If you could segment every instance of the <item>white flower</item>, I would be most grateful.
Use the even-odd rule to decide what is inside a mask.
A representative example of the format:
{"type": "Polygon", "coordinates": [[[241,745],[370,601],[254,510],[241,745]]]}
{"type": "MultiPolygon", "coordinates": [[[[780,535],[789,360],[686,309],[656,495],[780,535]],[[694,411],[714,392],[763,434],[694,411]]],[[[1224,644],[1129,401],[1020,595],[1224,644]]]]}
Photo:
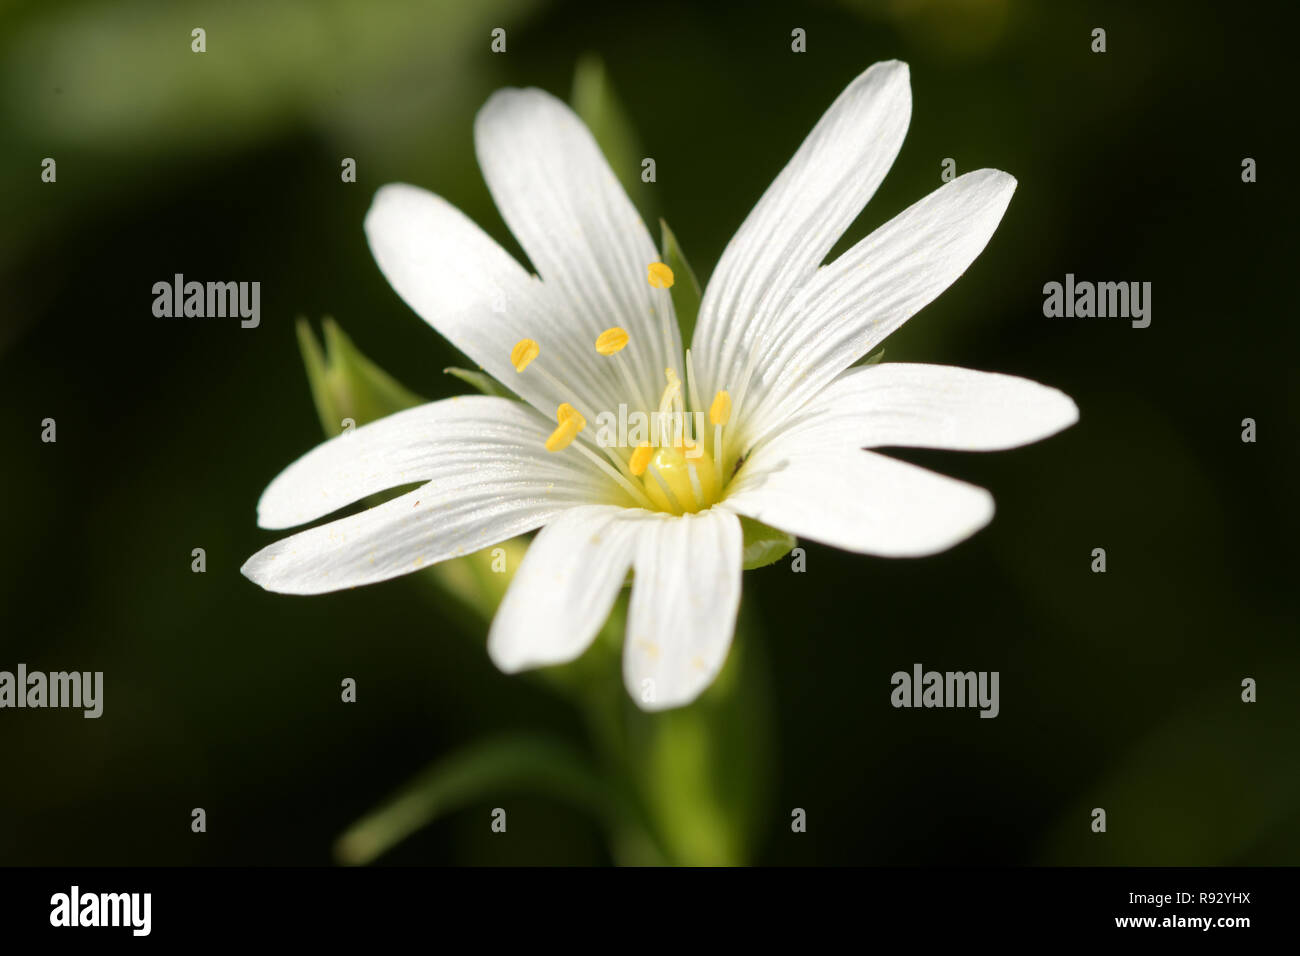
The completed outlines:
{"type": "Polygon", "coordinates": [[[986,169],[962,175],[902,212],[822,269],[823,260],[883,180],[903,141],[912,109],[907,65],[889,61],[869,68],[838,97],[729,242],[705,291],[690,352],[683,353],[669,289],[671,279],[645,226],[583,124],[565,104],[538,89],[497,91],[474,124],[478,159],[497,207],[539,274],[533,276],[445,199],[409,185],[385,185],[376,196],[364,225],[377,264],[402,298],[449,341],[528,402],[485,396],[460,397],[412,408],[327,441],[288,467],[266,488],[257,508],[261,527],[280,529],[310,522],[372,494],[419,481],[419,487],[369,510],[296,534],[257,552],[242,571],[266,590],[309,595],[380,581],[540,528],[490,628],[489,655],[506,672],[573,660],[591,643],[631,570],[635,571],[623,654],[626,687],[644,709],[688,704],[710,684],[726,659],[742,590],[742,514],[807,539],[856,552],[891,557],[924,555],[948,549],[990,521],[994,505],[987,491],[864,449],[892,446],[971,450],[1005,449],[1041,439],[1075,422],[1078,410],[1064,393],[1020,378],[920,363],[850,367],[953,282],[984,249],[1017,185],[1007,173],[986,169]],[[623,405],[632,412],[677,411],[711,416],[677,443],[613,447],[595,421],[623,405]]]}

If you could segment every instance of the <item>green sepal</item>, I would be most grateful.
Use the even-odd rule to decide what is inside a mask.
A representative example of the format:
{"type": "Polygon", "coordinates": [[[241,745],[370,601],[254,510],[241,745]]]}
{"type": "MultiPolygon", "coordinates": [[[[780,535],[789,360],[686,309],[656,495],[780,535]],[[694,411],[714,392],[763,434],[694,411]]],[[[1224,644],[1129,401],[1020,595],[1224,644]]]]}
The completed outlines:
{"type": "Polygon", "coordinates": [[[855,364],[854,367],[864,367],[874,365],[880,363],[883,359],[886,350],[882,348],[875,352],[855,364]]]}
{"type": "Polygon", "coordinates": [[[642,194],[640,176],[642,152],[634,127],[614,92],[602,59],[591,53],[582,56],[576,64],[571,102],[573,109],[587,126],[623,187],[631,195],[642,194]]]}
{"type": "Polygon", "coordinates": [[[771,565],[785,556],[797,545],[797,538],[750,518],[741,516],[740,520],[743,533],[743,566],[746,571],[771,565]]]}
{"type": "Polygon", "coordinates": [[[482,371],[477,371],[455,367],[444,368],[444,373],[449,374],[464,382],[484,394],[518,401],[520,398],[495,378],[482,371]]]}
{"type": "Polygon", "coordinates": [[[345,420],[351,419],[357,427],[429,401],[407,389],[361,353],[333,320],[327,316],[322,322],[324,349],[316,339],[307,320],[300,317],[295,328],[316,410],[325,433],[332,437],[343,432],[345,420]]]}
{"type": "Polygon", "coordinates": [[[674,281],[670,291],[684,347],[690,347],[702,297],[702,291],[697,278],[680,247],[675,235],[670,229],[665,220],[661,218],[660,223],[662,236],[660,253],[663,261],[673,272],[674,281]]]}

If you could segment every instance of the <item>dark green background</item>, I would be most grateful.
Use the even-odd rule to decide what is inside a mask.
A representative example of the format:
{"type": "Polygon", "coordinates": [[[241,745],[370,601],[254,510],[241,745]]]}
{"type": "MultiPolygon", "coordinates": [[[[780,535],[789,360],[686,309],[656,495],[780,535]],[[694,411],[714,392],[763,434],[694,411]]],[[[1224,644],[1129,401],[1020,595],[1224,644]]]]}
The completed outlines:
{"type": "MultiPolygon", "coordinates": [[[[905,457],[991,489],[999,505],[993,525],[948,554],[894,562],[809,545],[807,574],[779,565],[746,575],[773,675],[776,786],[758,862],[1293,864],[1300,856],[1296,603],[1294,223],[1284,134],[1294,121],[1288,34],[1264,4],[928,2],[709,5],[576,3],[102,2],[13,4],[0,13],[0,173],[5,181],[0,250],[0,438],[3,442],[0,668],[104,670],[106,713],[96,722],[69,711],[0,711],[0,864],[325,863],[341,830],[431,761],[488,731],[546,727],[580,740],[578,719],[531,680],[499,675],[484,654],[483,631],[439,603],[422,577],[311,599],[267,595],[237,574],[240,563],[275,536],[255,528],[254,505],[267,480],[321,437],[292,332],[295,315],[334,315],[364,352],[429,398],[462,390],[439,371],[456,357],[390,290],[368,254],[360,224],[375,188],[398,179],[439,191],[517,253],[474,166],[472,115],[495,87],[533,84],[567,97],[578,55],[601,54],[659,175],[632,196],[645,215],[665,215],[703,278],[755,200],[842,87],[873,61],[898,57],[911,63],[914,120],[894,170],[851,234],[854,239],[939,185],[940,160],[1009,170],[1021,183],[998,233],[970,271],[887,343],[887,359],[947,363],[1024,375],[1066,390],[1082,409],[1079,425],[1045,443],[996,455],[906,452],[905,457]],[[891,709],[889,675],[920,661],[928,667],[1001,671],[1001,715],[891,709]],[[263,324],[153,318],[151,286],[178,271],[202,280],[260,280],[263,324]],[[1153,324],[1043,318],[1041,286],[1065,276],[1153,282],[1153,324]],[[358,704],[339,703],[341,677],[358,679],[358,704]],[[339,182],[341,157],[358,159],[359,183],[339,182]],[[508,29],[508,54],[488,52],[494,26],[508,29]],[[189,832],[193,806],[207,808],[209,833],[189,832]],[[208,53],[189,52],[191,27],[208,30],[208,53]],[[1240,680],[1258,679],[1259,703],[1240,702],[1240,680]],[[190,573],[191,548],[207,548],[208,573],[190,573]],[[794,806],[809,811],[807,834],[788,831],[794,806]],[[1259,183],[1240,182],[1244,156],[1259,160],[1259,183]],[[1108,550],[1108,573],[1089,573],[1092,548],[1108,550]],[[808,53],[790,53],[791,28],[808,30],[808,53]],[[1108,833],[1089,832],[1094,806],[1108,809],[1108,833]],[[45,416],[58,420],[58,444],[38,440],[45,416]],[[1109,31],[1105,55],[1088,52],[1095,26],[1109,31]],[[1258,419],[1258,444],[1239,441],[1245,416],[1258,419]],[[44,156],[57,158],[58,183],[39,181],[44,156]]],[[[509,839],[488,833],[489,801],[437,822],[385,858],[395,862],[596,862],[607,859],[597,829],[558,801],[512,795],[509,839]]]]}

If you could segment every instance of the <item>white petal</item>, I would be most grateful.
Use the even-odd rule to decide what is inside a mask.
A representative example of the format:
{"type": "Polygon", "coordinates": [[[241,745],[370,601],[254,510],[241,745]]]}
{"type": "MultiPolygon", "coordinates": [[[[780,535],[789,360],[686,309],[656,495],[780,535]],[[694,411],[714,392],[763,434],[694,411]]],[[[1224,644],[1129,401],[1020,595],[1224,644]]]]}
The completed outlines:
{"type": "Polygon", "coordinates": [[[428,480],[421,487],[363,512],[286,538],[261,550],[246,562],[241,572],[265,589],[286,593],[321,593],[385,580],[453,556],[471,553],[535,528],[577,504],[610,499],[612,485],[572,452],[547,453],[542,445],[549,428],[535,413],[509,400],[470,395],[414,409],[395,425],[387,419],[355,433],[330,440],[290,467],[269,487],[259,508],[265,523],[281,525],[322,515],[361,495],[410,480],[428,480]],[[379,435],[405,441],[418,418],[417,411],[433,421],[417,452],[379,443],[379,435]],[[351,446],[364,455],[367,465],[359,467],[351,462],[351,446]]]}
{"type": "Polygon", "coordinates": [[[546,452],[543,446],[551,428],[536,412],[508,399],[474,395],[443,400],[399,412],[330,439],[292,463],[270,483],[258,503],[258,525],[279,530],[312,521],[372,494],[407,484],[435,481],[440,492],[483,480],[520,478],[554,486],[554,493],[568,500],[594,500],[610,493],[604,478],[576,454],[546,452]]]}
{"type": "Polygon", "coordinates": [[[708,284],[693,342],[693,351],[706,391],[737,387],[749,354],[786,310],[791,295],[809,279],[879,186],[901,147],[911,116],[910,80],[906,64],[894,61],[877,63],[854,80],[833,103],[774,182],[769,187],[726,248],[708,284]]]}
{"type": "Polygon", "coordinates": [[[609,394],[650,409],[665,385],[663,369],[671,365],[680,372],[680,340],[669,291],[650,287],[646,267],[660,258],[650,234],[582,121],[561,101],[538,89],[503,89],[492,95],[475,120],[475,141],[480,166],[500,212],[548,288],[561,297],[570,312],[566,338],[559,343],[542,342],[544,362],[547,346],[583,350],[595,358],[594,341],[601,332],[616,325],[627,329],[631,340],[619,359],[630,369],[637,394],[629,395],[626,380],[615,361],[601,357],[602,384],[609,394]]]}
{"type": "Polygon", "coordinates": [[[764,342],[757,390],[751,382],[753,400],[743,412],[750,439],[787,417],[955,281],[983,250],[1004,214],[1016,184],[1009,174],[988,169],[972,172],[949,182],[886,223],[822,270],[796,295],[771,338],[764,342]]]}
{"type": "Polygon", "coordinates": [[[629,693],[643,710],[662,710],[690,703],[712,682],[723,666],[732,639],[741,590],[743,536],[737,517],[718,507],[699,514],[676,517],[646,513],[638,535],[634,579],[624,649],[624,680],[629,693]]]}
{"type": "Polygon", "coordinates": [[[854,450],[810,451],[790,443],[775,441],[758,450],[744,466],[723,506],[795,535],[854,552],[890,557],[922,556],[936,553],[959,543],[989,522],[993,513],[993,497],[982,489],[873,452],[854,450]]]}
{"type": "Polygon", "coordinates": [[[645,523],[634,516],[645,513],[612,506],[575,507],[544,527],[530,546],[492,622],[488,643],[489,654],[500,669],[510,673],[529,668],[567,662],[579,657],[600,630],[622,586],[634,558],[637,529],[645,523]]]}
{"type": "Polygon", "coordinates": [[[1023,378],[947,366],[904,363],[887,363],[847,371],[780,428],[780,434],[806,448],[924,447],[956,450],[987,451],[1011,448],[1039,441],[1077,422],[1079,412],[1073,401],[1060,391],[1023,378]]]}
{"type": "Polygon", "coordinates": [[[610,362],[594,352],[594,337],[579,336],[568,313],[552,293],[461,212],[440,197],[411,185],[393,184],[380,188],[365,219],[366,236],[380,269],[402,299],[461,352],[552,419],[560,402],[570,402],[592,422],[596,412],[610,406],[610,362]],[[513,346],[524,337],[538,341],[542,351],[534,366],[518,373],[509,360],[513,346]],[[539,370],[543,368],[566,387],[562,392],[539,370]]]}

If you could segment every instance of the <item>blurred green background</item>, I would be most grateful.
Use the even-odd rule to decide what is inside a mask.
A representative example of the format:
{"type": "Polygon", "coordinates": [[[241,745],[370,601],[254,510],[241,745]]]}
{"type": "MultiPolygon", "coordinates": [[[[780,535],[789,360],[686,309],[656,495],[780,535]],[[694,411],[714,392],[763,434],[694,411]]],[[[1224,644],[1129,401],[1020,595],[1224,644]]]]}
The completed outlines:
{"type": "MultiPolygon", "coordinates": [[[[540,728],[582,744],[581,722],[537,680],[499,675],[485,656],[483,624],[438,595],[424,576],[307,600],[263,593],[237,573],[242,561],[276,536],[256,529],[254,505],[267,481],[321,437],[294,335],[294,317],[334,315],[359,348],[412,389],[433,399],[466,390],[440,370],[464,362],[396,298],[371,260],[360,224],[375,188],[399,179],[442,193],[520,256],[477,173],[470,134],[474,113],[495,87],[535,84],[567,98],[580,55],[599,54],[659,176],[631,193],[644,216],[665,215],[703,279],[752,204],[842,87],[875,60],[900,57],[912,65],[914,119],[896,166],[846,244],[938,186],[942,159],[1011,171],[1021,185],[990,247],[954,287],[887,342],[887,360],[940,362],[1024,375],[1066,390],[1082,409],[1078,426],[1038,446],[988,456],[908,451],[901,456],[991,489],[999,505],[993,525],[949,554],[907,562],[858,557],[809,544],[807,574],[779,564],[745,576],[771,681],[773,733],[763,755],[773,779],[750,854],[758,863],[1294,863],[1300,860],[1296,575],[1293,223],[1285,214],[1290,36],[1266,9],[1210,3],[1042,3],[1014,0],[618,5],[605,3],[84,0],[10,4],[0,11],[0,173],[5,184],[0,261],[0,398],[3,453],[0,668],[104,670],[105,716],[92,722],[71,711],[0,711],[0,864],[329,863],[334,838],[427,764],[488,733],[540,728]],[[889,675],[912,666],[1001,671],[1001,715],[891,709],[889,675]],[[1152,281],[1153,324],[1043,318],[1041,286],[1070,272],[1087,279],[1152,281]],[[260,280],[263,324],[153,318],[151,285],[178,272],[202,280],[260,280]],[[341,678],[358,680],[358,703],[339,703],[341,678]],[[207,809],[208,833],[190,833],[190,808],[207,809]],[[1108,833],[1090,832],[1090,808],[1107,808],[1108,833]],[[1258,444],[1240,442],[1242,418],[1258,419],[1258,444]],[[357,159],[358,183],[340,183],[342,157],[357,159]],[[1259,703],[1240,702],[1242,678],[1258,680],[1259,703]],[[1089,52],[1092,28],[1107,29],[1108,53],[1089,52]],[[808,833],[790,832],[791,808],[808,811],[808,833]],[[1245,156],[1259,160],[1259,182],[1240,182],[1245,156]],[[492,28],[507,29],[507,53],[489,52],[492,28]],[[40,443],[44,417],[57,419],[58,444],[40,443]],[[1107,549],[1108,573],[1089,572],[1094,547],[1107,549]],[[190,573],[193,547],[207,549],[207,573],[190,573]],[[792,28],[807,30],[807,54],[790,52],[792,28]],[[57,184],[39,181],[45,156],[57,159],[57,184]],[[193,27],[207,30],[207,53],[190,53],[193,27]]],[[[381,859],[397,863],[593,863],[610,859],[598,828],[565,801],[523,793],[483,799],[426,827],[381,859]],[[509,837],[489,832],[491,807],[509,807],[509,837]]]]}

